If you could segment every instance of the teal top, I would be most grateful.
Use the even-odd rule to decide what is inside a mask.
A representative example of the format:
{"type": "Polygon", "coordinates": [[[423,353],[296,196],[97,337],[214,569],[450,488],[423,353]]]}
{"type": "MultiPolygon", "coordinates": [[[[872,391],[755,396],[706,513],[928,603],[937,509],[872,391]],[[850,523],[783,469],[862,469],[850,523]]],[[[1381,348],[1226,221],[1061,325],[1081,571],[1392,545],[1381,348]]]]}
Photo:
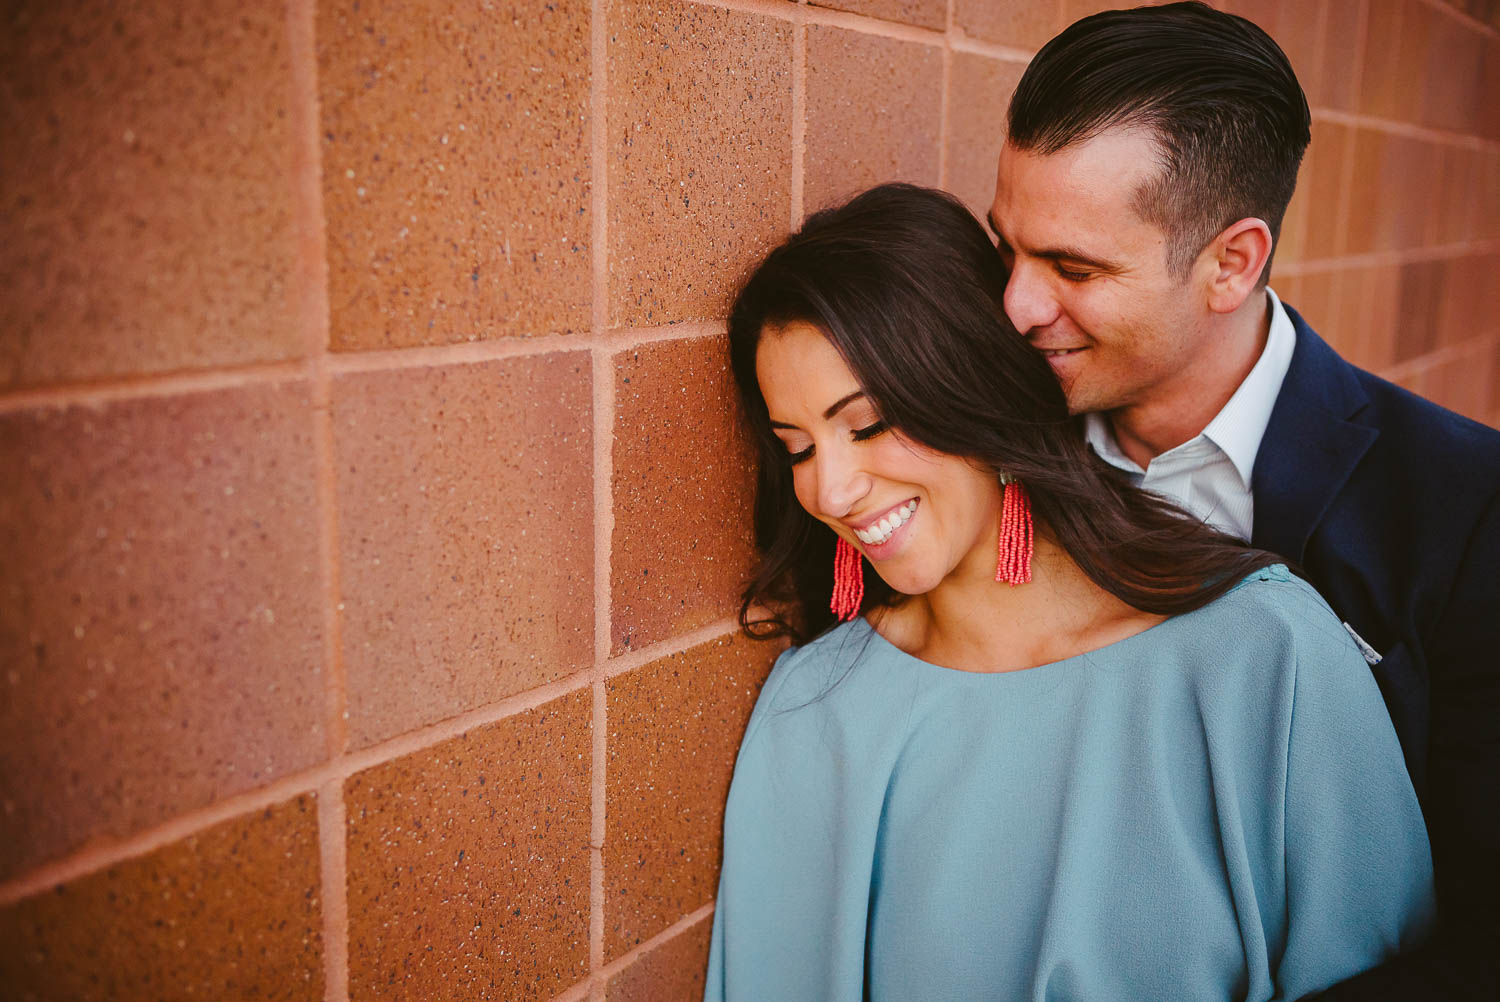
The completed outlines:
{"type": "Polygon", "coordinates": [[[705,994],[707,1000],[1240,1000],[1294,999],[1369,968],[1425,933],[1435,908],[1426,831],[1393,728],[1372,676],[1345,629],[1313,589],[1278,566],[1259,572],[1213,603],[1098,650],[1020,672],[976,673],[937,667],[893,647],[860,618],[781,656],[762,691],[740,750],[726,811],[723,863],[705,994]]]}

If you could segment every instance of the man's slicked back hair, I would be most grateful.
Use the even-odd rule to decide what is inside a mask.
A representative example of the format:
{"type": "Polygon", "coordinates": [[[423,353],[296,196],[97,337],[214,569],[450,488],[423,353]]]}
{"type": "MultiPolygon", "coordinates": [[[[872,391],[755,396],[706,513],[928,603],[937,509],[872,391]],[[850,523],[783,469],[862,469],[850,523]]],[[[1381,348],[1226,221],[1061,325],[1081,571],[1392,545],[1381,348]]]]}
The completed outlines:
{"type": "MultiPolygon", "coordinates": [[[[1276,241],[1310,134],[1310,111],[1286,55],[1266,33],[1250,21],[1193,1],[1162,6],[1108,11],[1079,20],[1046,44],[1028,66],[1010,102],[1007,141],[1015,150],[1049,156],[1115,127],[1146,127],[1156,138],[1162,170],[1136,194],[1136,211],[1168,235],[1168,267],[1184,277],[1201,250],[1228,225],[1247,216],[1263,219],[1276,241]]],[[[1260,281],[1269,275],[1269,259],[1260,281]]]]}

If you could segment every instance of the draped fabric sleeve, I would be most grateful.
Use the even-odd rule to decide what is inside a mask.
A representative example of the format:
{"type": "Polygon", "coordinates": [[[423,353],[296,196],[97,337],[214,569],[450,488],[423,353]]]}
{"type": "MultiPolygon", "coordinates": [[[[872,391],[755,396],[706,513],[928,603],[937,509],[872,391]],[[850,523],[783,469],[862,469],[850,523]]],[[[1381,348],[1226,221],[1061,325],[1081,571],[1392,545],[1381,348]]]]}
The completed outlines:
{"type": "Polygon", "coordinates": [[[863,686],[858,665],[843,678],[826,655],[830,646],[826,638],[813,646],[787,652],[779,660],[760,697],[740,749],[726,809],[724,851],[712,937],[705,999],[750,1002],[780,999],[860,1000],[863,993],[866,929],[876,837],[890,758],[891,735],[882,720],[892,711],[863,686]]]}
{"type": "Polygon", "coordinates": [[[1284,798],[1286,915],[1286,941],[1275,971],[1277,999],[1297,999],[1369,968],[1422,938],[1431,926],[1435,907],[1428,836],[1391,721],[1367,666],[1342,627],[1320,607],[1298,638],[1284,798]]]}

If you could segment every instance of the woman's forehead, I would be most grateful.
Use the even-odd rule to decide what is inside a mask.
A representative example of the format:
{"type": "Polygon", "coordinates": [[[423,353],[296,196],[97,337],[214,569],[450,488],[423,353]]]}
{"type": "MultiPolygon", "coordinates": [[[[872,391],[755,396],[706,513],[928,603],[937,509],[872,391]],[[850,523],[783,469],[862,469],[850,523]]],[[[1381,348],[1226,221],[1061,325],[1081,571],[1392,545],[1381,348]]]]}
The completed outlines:
{"type": "Polygon", "coordinates": [[[834,345],[818,327],[801,321],[795,321],[775,328],[767,327],[763,332],[757,349],[756,368],[758,382],[773,419],[798,424],[822,415],[829,407],[860,390],[858,381],[834,345]]]}

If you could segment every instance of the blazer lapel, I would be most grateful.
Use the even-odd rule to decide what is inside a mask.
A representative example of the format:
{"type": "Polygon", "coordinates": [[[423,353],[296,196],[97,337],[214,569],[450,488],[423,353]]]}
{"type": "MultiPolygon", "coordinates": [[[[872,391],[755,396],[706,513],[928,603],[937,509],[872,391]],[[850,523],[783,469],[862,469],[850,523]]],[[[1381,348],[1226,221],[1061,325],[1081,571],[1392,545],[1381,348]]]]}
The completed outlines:
{"type": "Polygon", "coordinates": [[[1301,563],[1308,538],[1379,433],[1376,428],[1351,420],[1370,403],[1351,366],[1341,358],[1288,306],[1297,337],[1294,353],[1259,449],[1252,476],[1254,504],[1253,544],[1301,563]]]}

